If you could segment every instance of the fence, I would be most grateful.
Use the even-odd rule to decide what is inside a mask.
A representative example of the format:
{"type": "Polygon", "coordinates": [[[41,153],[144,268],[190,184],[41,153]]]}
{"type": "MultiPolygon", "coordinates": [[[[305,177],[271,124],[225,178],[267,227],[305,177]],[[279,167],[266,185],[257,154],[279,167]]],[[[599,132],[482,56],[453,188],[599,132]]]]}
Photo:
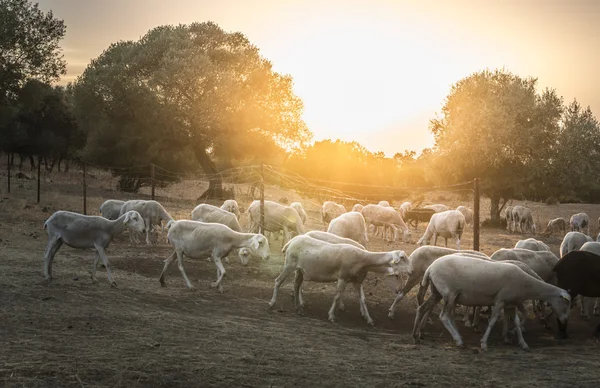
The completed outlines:
{"type": "MultiPolygon", "coordinates": [[[[222,181],[228,196],[233,197],[241,196],[260,201],[260,227],[264,226],[264,212],[265,190],[269,190],[272,200],[282,202],[302,201],[305,207],[319,209],[324,200],[332,200],[351,208],[355,203],[365,204],[372,203],[378,199],[398,199],[416,196],[420,193],[436,191],[451,192],[466,192],[473,195],[473,249],[479,250],[480,198],[478,179],[453,185],[422,187],[410,187],[371,185],[305,178],[287,169],[264,164],[231,168],[212,176],[201,171],[190,173],[178,173],[154,164],[134,166],[117,170],[104,166],[88,164],[80,164],[71,171],[71,187],[74,179],[81,183],[81,212],[88,215],[88,193],[93,192],[94,198],[107,199],[111,198],[130,199],[138,198],[157,199],[166,206],[182,208],[181,218],[189,216],[189,209],[199,202],[198,195],[208,188],[210,181],[217,177],[222,181]],[[114,175],[138,177],[140,189],[137,193],[120,191],[122,183],[114,175]],[[288,200],[291,194],[294,200],[288,200]]],[[[38,204],[41,198],[43,171],[38,157],[36,194],[38,204]]],[[[7,162],[7,191],[11,192],[11,165],[7,162]]],[[[320,222],[319,212],[309,212],[309,217],[320,222]]]]}

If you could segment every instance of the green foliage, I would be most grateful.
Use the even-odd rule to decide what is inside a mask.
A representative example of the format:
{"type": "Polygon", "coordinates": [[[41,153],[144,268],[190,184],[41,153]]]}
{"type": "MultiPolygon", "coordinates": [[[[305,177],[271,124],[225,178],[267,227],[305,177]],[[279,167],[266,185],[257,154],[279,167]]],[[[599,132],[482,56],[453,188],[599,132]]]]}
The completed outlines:
{"type": "Polygon", "coordinates": [[[37,4],[33,4],[26,0],[0,0],[0,100],[7,97],[7,93],[16,93],[23,84],[30,78],[38,79],[43,82],[48,83],[57,79],[66,72],[66,65],[62,57],[59,42],[65,35],[66,29],[63,21],[54,18],[52,12],[45,13],[40,10],[37,4]]]}

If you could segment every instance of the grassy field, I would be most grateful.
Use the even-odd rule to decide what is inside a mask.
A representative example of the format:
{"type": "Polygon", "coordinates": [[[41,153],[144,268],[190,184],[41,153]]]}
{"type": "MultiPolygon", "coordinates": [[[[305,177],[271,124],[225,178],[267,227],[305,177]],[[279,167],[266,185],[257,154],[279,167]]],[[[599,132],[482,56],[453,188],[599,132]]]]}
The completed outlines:
{"type": "MultiPolygon", "coordinates": [[[[42,224],[51,213],[60,209],[81,211],[81,173],[55,173],[44,178],[41,204],[35,204],[35,181],[14,181],[12,193],[6,194],[3,176],[0,203],[0,387],[176,387],[233,386],[264,387],[321,386],[425,386],[597,387],[600,383],[600,359],[598,342],[590,337],[599,318],[594,317],[588,322],[580,319],[578,309],[572,309],[569,340],[554,340],[553,332],[530,320],[524,337],[533,351],[523,353],[517,345],[501,345],[500,324],[493,330],[487,354],[477,351],[481,334],[460,325],[468,349],[458,350],[436,316],[421,345],[414,345],[410,335],[414,318],[415,304],[413,294],[404,300],[393,322],[386,317],[393,295],[388,287],[370,274],[365,285],[368,306],[376,326],[370,329],[361,317],[355,292],[350,287],[345,295],[346,311],[339,313],[337,324],[326,321],[333,294],[333,285],[305,282],[306,316],[296,315],[290,295],[291,283],[285,284],[275,309],[267,310],[275,278],[282,268],[281,241],[271,243],[272,256],[266,263],[254,258],[245,268],[232,256],[224,283],[224,295],[208,287],[216,272],[212,263],[204,260],[186,260],[186,270],[198,291],[188,291],[176,266],[172,266],[167,277],[168,287],[160,288],[158,280],[164,260],[172,251],[162,238],[158,247],[132,246],[125,233],[107,250],[118,288],[108,286],[104,269],[98,270],[98,284],[91,284],[89,272],[94,253],[63,247],[54,260],[54,280],[49,285],[42,276],[42,256],[47,240],[42,224]]],[[[205,183],[189,182],[158,190],[159,199],[176,219],[187,217],[205,183]]],[[[537,223],[545,225],[548,219],[584,211],[595,221],[600,215],[600,205],[563,204],[552,206],[528,202],[537,223]]],[[[132,198],[114,191],[115,183],[107,174],[96,172],[89,177],[88,212],[95,215],[100,204],[107,198],[132,198]]],[[[521,236],[493,228],[482,228],[481,250],[489,254],[502,247],[512,247],[521,236]]],[[[269,188],[266,199],[302,200],[307,206],[310,229],[324,229],[317,216],[317,204],[286,191],[269,188]]],[[[426,201],[454,206],[469,203],[457,193],[426,193],[426,201]]],[[[404,249],[408,254],[416,248],[415,244],[389,243],[373,238],[370,250],[404,249]]],[[[542,238],[557,254],[561,237],[542,238]]],[[[462,247],[472,247],[472,228],[467,230],[462,247]]],[[[483,219],[489,214],[489,201],[482,201],[483,219]]],[[[412,235],[415,241],[424,231],[422,226],[412,235]]],[[[250,198],[237,198],[247,208],[250,198]]]]}

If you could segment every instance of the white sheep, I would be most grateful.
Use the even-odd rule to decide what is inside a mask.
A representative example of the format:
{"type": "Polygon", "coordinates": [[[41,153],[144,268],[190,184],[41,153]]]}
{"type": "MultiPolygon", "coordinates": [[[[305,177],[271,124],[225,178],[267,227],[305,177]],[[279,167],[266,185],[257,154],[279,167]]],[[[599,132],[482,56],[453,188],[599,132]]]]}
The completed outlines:
{"type": "MultiPolygon", "coordinates": [[[[149,235],[154,226],[162,225],[162,222],[167,223],[173,219],[159,202],[152,200],[129,200],[124,203],[120,212],[121,215],[128,211],[135,210],[141,215],[145,223],[146,237],[146,244],[151,245],[149,235]]],[[[137,241],[137,235],[131,232],[130,237],[130,241],[137,241]]]]}
{"type": "Polygon", "coordinates": [[[460,249],[460,242],[465,226],[465,217],[459,210],[450,210],[433,214],[425,232],[417,244],[420,245],[428,245],[432,236],[434,240],[433,245],[436,245],[438,237],[444,237],[446,248],[448,239],[454,237],[457,241],[457,249],[460,249]]]}
{"type": "Polygon", "coordinates": [[[227,211],[235,215],[239,222],[240,217],[240,213],[239,206],[236,200],[231,199],[229,200],[225,200],[220,209],[227,211]]]}
{"type": "Polygon", "coordinates": [[[341,215],[332,220],[329,224],[327,232],[342,237],[354,240],[363,246],[365,246],[369,240],[368,238],[365,220],[361,213],[355,212],[348,212],[341,215]]]}
{"type": "Polygon", "coordinates": [[[299,202],[294,202],[290,204],[290,207],[294,208],[300,216],[303,224],[305,224],[307,219],[307,215],[304,209],[302,204],[299,202]]]}
{"type": "Polygon", "coordinates": [[[346,208],[343,206],[331,201],[325,201],[322,206],[321,211],[321,218],[324,223],[329,223],[332,219],[336,218],[342,214],[346,213],[346,208]]]}
{"type": "MultiPolygon", "coordinates": [[[[494,306],[487,328],[481,340],[481,350],[487,350],[488,337],[502,310],[522,304],[525,300],[538,299],[549,303],[557,318],[560,330],[565,331],[571,302],[569,294],[564,290],[534,278],[517,266],[509,263],[500,263],[482,260],[462,255],[449,255],[436,260],[427,270],[421,283],[419,294],[424,293],[431,284],[432,295],[417,310],[413,332],[413,340],[418,343],[421,336],[421,328],[429,312],[443,299],[445,303],[440,315],[440,319],[459,347],[464,347],[464,343],[459,333],[454,320],[453,311],[456,303],[468,306],[494,306]]],[[[520,345],[525,350],[529,349],[521,333],[519,316],[512,309],[512,314],[520,345]]]]}
{"type": "Polygon", "coordinates": [[[570,231],[575,231],[582,232],[583,234],[583,229],[586,228],[588,236],[589,234],[589,218],[587,214],[582,212],[583,213],[578,213],[571,216],[569,221],[570,227],[570,231]]]}
{"type": "Polygon", "coordinates": [[[387,201],[383,200],[378,203],[379,206],[387,207],[390,207],[390,203],[387,201]]]}
{"type": "Polygon", "coordinates": [[[414,250],[409,257],[408,262],[408,266],[406,272],[409,276],[401,290],[397,290],[397,295],[389,310],[388,318],[393,319],[397,308],[397,305],[412,289],[416,285],[421,281],[426,270],[434,261],[443,256],[456,253],[463,253],[478,256],[484,259],[489,259],[489,257],[483,253],[476,251],[467,250],[459,251],[453,249],[434,246],[423,246],[414,250]]]}
{"type": "Polygon", "coordinates": [[[507,229],[510,233],[514,232],[513,207],[511,206],[507,206],[505,210],[505,218],[507,225],[507,229]]]}
{"type": "Polygon", "coordinates": [[[470,209],[466,207],[461,205],[456,208],[456,210],[460,211],[464,216],[466,225],[471,225],[473,221],[473,211],[470,209]]]}
{"type": "MultiPolygon", "coordinates": [[[[291,238],[290,233],[302,234],[305,232],[301,217],[295,209],[289,206],[282,205],[276,202],[264,200],[264,223],[263,228],[265,232],[277,232],[282,230],[284,235],[283,245],[291,238]]],[[[260,224],[260,201],[256,200],[248,207],[248,212],[251,223],[250,232],[254,233],[258,233],[260,224]]]]}
{"type": "Polygon", "coordinates": [[[520,205],[515,205],[512,209],[512,221],[514,225],[514,231],[516,231],[517,224],[521,233],[526,233],[528,232],[536,234],[536,226],[533,220],[532,213],[530,209],[524,206],[520,205]]]}
{"type": "Polygon", "coordinates": [[[143,233],[145,229],[145,223],[139,212],[131,211],[125,213],[115,220],[110,220],[97,216],[89,216],[67,211],[56,211],[44,224],[48,237],[48,243],[44,255],[44,275],[49,281],[52,277],[52,266],[54,257],[63,243],[73,248],[80,249],[95,249],[96,254],[91,273],[92,282],[96,283],[96,268],[100,259],[101,259],[107,271],[108,283],[116,287],[116,282],[112,276],[109,263],[105,251],[113,239],[119,235],[127,228],[143,233]]]}
{"type": "Polygon", "coordinates": [[[333,244],[347,244],[352,245],[360,249],[366,250],[366,248],[361,244],[351,239],[338,236],[338,235],[329,232],[319,231],[308,231],[305,235],[313,238],[327,242],[333,244]]]}
{"type": "Polygon", "coordinates": [[[119,218],[121,209],[125,201],[120,200],[116,200],[110,199],[103,202],[99,209],[101,215],[105,218],[110,220],[114,220],[119,218]]]}
{"type": "Polygon", "coordinates": [[[551,284],[556,284],[556,275],[553,271],[554,267],[559,260],[554,253],[547,251],[533,251],[528,249],[516,248],[509,249],[501,248],[495,252],[490,256],[491,260],[496,261],[516,260],[527,264],[542,280],[551,284]]]}
{"type": "Polygon", "coordinates": [[[554,233],[560,233],[558,232],[566,233],[566,231],[567,221],[563,218],[558,217],[560,218],[551,219],[548,223],[546,229],[544,233],[549,236],[554,233]]]}
{"type": "Polygon", "coordinates": [[[292,272],[296,273],[294,284],[294,291],[296,310],[301,313],[304,306],[300,296],[300,288],[304,280],[320,282],[337,282],[337,289],[332,306],[329,311],[329,318],[330,322],[335,322],[335,311],[345,289],[347,283],[353,283],[358,294],[361,314],[370,326],[374,323],[368,312],[362,283],[369,271],[387,275],[397,275],[407,267],[408,259],[404,251],[378,252],[369,252],[347,244],[332,244],[303,235],[295,237],[284,247],[285,259],[284,269],[275,281],[273,296],[269,303],[271,309],[276,302],[278,291],[281,285],[292,272]]]}
{"type": "Polygon", "coordinates": [[[450,210],[448,206],[441,204],[432,204],[434,205],[429,205],[423,206],[423,208],[428,209],[434,210],[437,214],[438,213],[444,212],[450,210]]]}
{"type": "Polygon", "coordinates": [[[191,213],[191,220],[208,223],[217,223],[225,225],[237,232],[242,232],[242,229],[237,218],[234,213],[212,205],[206,204],[200,204],[195,207],[191,213]]]}
{"type": "Polygon", "coordinates": [[[579,250],[585,243],[593,241],[592,238],[582,233],[573,231],[567,233],[564,237],[562,242],[560,246],[560,256],[561,258],[571,251],[579,250]]]}
{"type": "MultiPolygon", "coordinates": [[[[593,308],[593,315],[600,315],[600,298],[593,298],[585,297],[581,296],[581,314],[584,320],[589,320],[589,313],[591,304],[595,301],[593,308]]],[[[591,241],[593,242],[588,241],[581,246],[580,250],[590,252],[600,256],[600,243],[591,241]]]]}
{"type": "Polygon", "coordinates": [[[406,220],[406,212],[412,210],[413,206],[411,202],[404,202],[400,205],[399,210],[400,214],[403,220],[406,220]]]}
{"type": "Polygon", "coordinates": [[[362,204],[355,204],[352,209],[351,211],[356,212],[361,212],[364,207],[362,204]]]}
{"type": "MultiPolygon", "coordinates": [[[[411,233],[409,229],[398,212],[391,207],[386,207],[378,205],[368,204],[370,205],[365,206],[361,212],[365,220],[367,226],[373,225],[377,227],[391,228],[394,233],[393,240],[397,240],[397,229],[400,228],[403,233],[403,242],[410,242],[411,238],[411,233]]],[[[385,237],[387,240],[387,230],[384,228],[385,237]]]]}
{"type": "Polygon", "coordinates": [[[224,225],[217,223],[208,223],[186,220],[170,222],[167,236],[168,240],[174,248],[174,252],[165,260],[165,264],[159,279],[161,285],[165,286],[166,271],[176,257],[179,269],[188,288],[195,289],[188,278],[183,265],[183,255],[196,260],[210,257],[217,267],[217,280],[211,284],[211,288],[217,288],[218,292],[223,293],[222,280],[226,272],[221,261],[231,252],[237,249],[242,265],[247,265],[249,258],[258,256],[264,260],[268,259],[270,251],[268,240],[263,236],[259,234],[237,232],[224,225]]]}
{"type": "Polygon", "coordinates": [[[549,251],[551,250],[549,246],[543,242],[539,240],[537,240],[533,238],[529,238],[524,240],[520,240],[515,244],[515,248],[519,248],[526,249],[534,251],[549,251]]]}

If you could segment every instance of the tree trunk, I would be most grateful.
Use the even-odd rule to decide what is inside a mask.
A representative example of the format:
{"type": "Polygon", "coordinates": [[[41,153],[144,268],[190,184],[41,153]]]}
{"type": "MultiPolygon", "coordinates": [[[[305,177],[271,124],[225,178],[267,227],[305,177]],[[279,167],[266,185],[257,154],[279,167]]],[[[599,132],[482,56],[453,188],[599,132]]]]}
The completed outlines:
{"type": "Polygon", "coordinates": [[[29,155],[30,165],[31,170],[33,171],[35,168],[36,167],[34,158],[32,157],[34,156],[29,155]]]}
{"type": "Polygon", "coordinates": [[[62,157],[59,157],[57,167],[59,173],[61,171],[61,167],[60,167],[62,159],[62,157]]]}
{"type": "Polygon", "coordinates": [[[47,170],[51,173],[53,170],[57,160],[55,159],[57,158],[52,158],[51,163],[49,167],[49,170],[47,170]]]}
{"type": "Polygon", "coordinates": [[[496,194],[492,194],[490,197],[491,201],[490,218],[491,224],[494,225],[500,225],[500,207],[499,209],[500,196],[496,194]]]}
{"type": "Polygon", "coordinates": [[[209,187],[205,192],[201,194],[198,200],[215,199],[225,199],[225,194],[222,185],[222,179],[210,157],[206,151],[206,148],[202,146],[198,146],[194,148],[195,155],[203,170],[209,177],[209,187]]]}
{"type": "Polygon", "coordinates": [[[69,160],[67,159],[65,159],[64,164],[64,172],[69,172],[69,160]]]}

